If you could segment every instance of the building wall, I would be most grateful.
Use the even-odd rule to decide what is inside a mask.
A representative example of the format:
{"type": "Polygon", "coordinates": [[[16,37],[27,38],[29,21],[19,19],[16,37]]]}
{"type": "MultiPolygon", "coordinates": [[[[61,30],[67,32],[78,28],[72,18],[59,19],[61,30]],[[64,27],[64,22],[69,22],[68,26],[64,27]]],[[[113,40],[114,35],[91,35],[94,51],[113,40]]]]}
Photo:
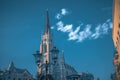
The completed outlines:
{"type": "Polygon", "coordinates": [[[112,35],[114,44],[116,50],[114,58],[114,64],[117,78],[119,79],[117,80],[120,80],[120,66],[119,68],[120,64],[120,0],[114,0],[114,4],[113,8],[114,6],[113,13],[113,37],[112,35]]]}
{"type": "MultiPolygon", "coordinates": [[[[114,0],[114,8],[113,12],[114,10],[113,15],[113,39],[115,47],[118,53],[120,54],[120,0],[114,0]]],[[[120,62],[120,59],[119,60],[120,62]]]]}
{"type": "Polygon", "coordinates": [[[10,66],[6,69],[0,71],[0,80],[34,80],[34,79],[30,73],[25,69],[20,69],[15,67],[14,64],[10,64],[10,66]]]}
{"type": "Polygon", "coordinates": [[[67,76],[67,80],[94,80],[94,76],[90,73],[86,72],[88,73],[83,72],[82,73],[70,75],[71,76],[67,76]]]}

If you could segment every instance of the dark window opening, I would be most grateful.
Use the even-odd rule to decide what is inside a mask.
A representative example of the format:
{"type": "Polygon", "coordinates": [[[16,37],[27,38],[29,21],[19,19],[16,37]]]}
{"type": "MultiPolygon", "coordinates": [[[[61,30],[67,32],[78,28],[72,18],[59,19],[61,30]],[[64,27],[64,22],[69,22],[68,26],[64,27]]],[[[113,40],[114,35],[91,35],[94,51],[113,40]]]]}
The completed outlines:
{"type": "Polygon", "coordinates": [[[119,30],[120,28],[120,22],[119,24],[119,30]]]}
{"type": "Polygon", "coordinates": [[[120,32],[118,30],[118,35],[120,38],[120,32]]]}
{"type": "Polygon", "coordinates": [[[12,78],[10,77],[9,75],[8,79],[12,78]]]}
{"type": "Polygon", "coordinates": [[[9,71],[9,74],[11,74],[11,71],[9,71]]]}
{"type": "Polygon", "coordinates": [[[12,79],[15,80],[15,78],[12,79]]]}
{"type": "Polygon", "coordinates": [[[118,38],[117,36],[117,40],[118,42],[118,38]]]}
{"type": "Polygon", "coordinates": [[[43,52],[46,53],[47,51],[47,45],[45,43],[43,46],[43,52]]]}
{"type": "Polygon", "coordinates": [[[18,78],[18,80],[21,80],[21,78],[18,78]]]}

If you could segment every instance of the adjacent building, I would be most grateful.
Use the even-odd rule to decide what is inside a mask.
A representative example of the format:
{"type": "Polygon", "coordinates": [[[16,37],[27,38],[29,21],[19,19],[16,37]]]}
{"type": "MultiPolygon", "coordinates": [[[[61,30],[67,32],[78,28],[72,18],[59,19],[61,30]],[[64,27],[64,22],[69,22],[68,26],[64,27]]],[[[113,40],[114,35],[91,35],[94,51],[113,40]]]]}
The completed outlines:
{"type": "Polygon", "coordinates": [[[46,11],[46,22],[44,31],[41,37],[41,39],[40,50],[38,51],[34,54],[33,54],[35,58],[35,60],[37,64],[37,80],[94,80],[93,76],[92,76],[87,75],[86,77],[86,73],[85,75],[81,75],[80,74],[81,78],[85,77],[83,78],[87,77],[86,78],[87,79],[79,79],[79,77],[74,79],[73,77],[73,79],[71,78],[75,75],[78,75],[78,72],[70,65],[65,62],[64,53],[57,48],[54,43],[53,35],[50,28],[49,20],[48,11],[46,11]],[[61,55],[61,56],[58,55],[62,54],[61,55]],[[71,79],[68,78],[70,77],[71,79]]]}
{"type": "Polygon", "coordinates": [[[116,51],[115,50],[114,60],[115,72],[117,79],[118,80],[120,80],[120,0],[114,0],[114,4],[113,15],[113,36],[112,34],[114,44],[116,51]]]}
{"type": "Polygon", "coordinates": [[[34,80],[33,76],[29,73],[27,69],[20,69],[15,67],[13,62],[11,62],[7,68],[3,70],[0,70],[0,80],[34,80]]]}
{"type": "Polygon", "coordinates": [[[71,75],[67,76],[67,80],[94,80],[94,76],[90,73],[86,72],[80,72],[82,73],[71,75]]]}

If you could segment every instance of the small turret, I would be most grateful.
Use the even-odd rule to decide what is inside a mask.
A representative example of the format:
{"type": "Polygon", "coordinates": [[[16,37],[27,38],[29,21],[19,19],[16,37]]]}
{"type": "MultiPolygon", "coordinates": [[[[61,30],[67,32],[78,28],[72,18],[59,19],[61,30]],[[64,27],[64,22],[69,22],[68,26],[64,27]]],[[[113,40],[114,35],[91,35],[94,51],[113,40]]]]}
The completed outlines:
{"type": "Polygon", "coordinates": [[[51,51],[52,55],[53,53],[52,58],[54,62],[52,63],[56,64],[57,63],[59,50],[55,47],[53,47],[53,49],[51,51]]]}
{"type": "Polygon", "coordinates": [[[15,67],[13,62],[10,62],[9,67],[8,65],[8,70],[13,70],[15,67]]]}

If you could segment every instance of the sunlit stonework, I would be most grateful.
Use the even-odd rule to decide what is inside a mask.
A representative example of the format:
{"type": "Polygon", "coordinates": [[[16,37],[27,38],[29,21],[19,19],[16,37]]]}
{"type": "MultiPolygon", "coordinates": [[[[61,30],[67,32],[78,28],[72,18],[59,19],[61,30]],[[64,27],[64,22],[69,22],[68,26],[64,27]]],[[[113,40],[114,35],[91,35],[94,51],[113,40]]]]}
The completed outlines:
{"type": "Polygon", "coordinates": [[[113,32],[112,36],[115,48],[116,51],[113,53],[115,53],[114,58],[114,62],[113,60],[115,69],[115,74],[112,75],[112,80],[120,80],[120,0],[114,0],[114,4],[113,17],[113,32]]]}

